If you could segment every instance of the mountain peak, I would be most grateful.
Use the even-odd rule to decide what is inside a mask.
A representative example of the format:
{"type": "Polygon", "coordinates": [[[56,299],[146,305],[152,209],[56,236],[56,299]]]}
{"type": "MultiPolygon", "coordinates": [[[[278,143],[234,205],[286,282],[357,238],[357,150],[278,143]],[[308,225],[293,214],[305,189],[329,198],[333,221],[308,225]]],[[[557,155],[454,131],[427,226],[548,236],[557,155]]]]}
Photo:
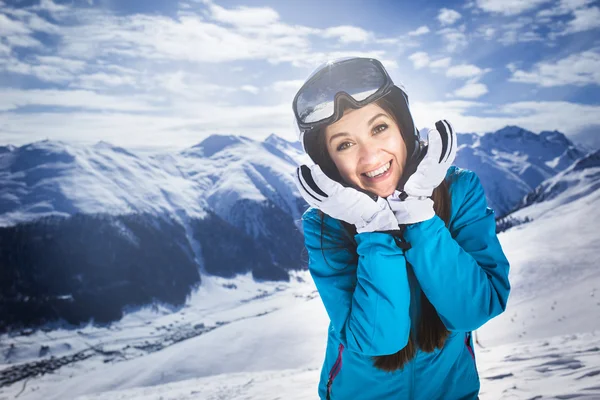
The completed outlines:
{"type": "Polygon", "coordinates": [[[136,157],[137,159],[137,156],[122,147],[116,146],[108,142],[101,140],[92,146],[96,149],[103,149],[126,155],[132,157],[136,157]]]}
{"type": "Polygon", "coordinates": [[[591,153],[576,161],[569,169],[571,171],[579,171],[590,168],[600,167],[600,150],[596,150],[596,151],[591,153]]]}
{"type": "Polygon", "coordinates": [[[64,150],[70,146],[63,141],[57,140],[44,139],[26,144],[18,148],[21,150],[25,150],[26,151],[35,149],[51,151],[59,151],[64,150]]]}
{"type": "Polygon", "coordinates": [[[573,143],[562,133],[557,130],[552,131],[544,131],[540,132],[540,138],[546,141],[554,143],[560,144],[566,147],[573,146],[573,143]]]}
{"type": "Polygon", "coordinates": [[[282,145],[286,147],[292,147],[297,149],[302,150],[302,147],[299,141],[293,142],[287,140],[273,133],[272,132],[264,141],[264,143],[272,145],[276,147],[279,145],[282,145]]]}
{"type": "Polygon", "coordinates": [[[76,157],[76,153],[72,147],[63,142],[46,139],[21,146],[14,151],[16,157],[11,166],[12,172],[21,171],[36,167],[39,165],[47,164],[62,163],[68,164],[74,162],[76,157]]]}
{"type": "Polygon", "coordinates": [[[209,136],[199,143],[191,147],[194,149],[198,149],[202,151],[202,155],[206,157],[210,157],[215,154],[227,148],[240,144],[244,143],[253,142],[253,140],[247,137],[243,136],[235,135],[230,135],[214,134],[209,136]]]}
{"type": "Polygon", "coordinates": [[[519,138],[533,138],[538,136],[532,132],[518,126],[508,125],[495,132],[495,135],[499,135],[503,137],[512,139],[519,138]]]}
{"type": "Polygon", "coordinates": [[[0,155],[3,154],[13,152],[16,150],[16,147],[12,145],[8,144],[10,145],[0,146],[0,155]]]}

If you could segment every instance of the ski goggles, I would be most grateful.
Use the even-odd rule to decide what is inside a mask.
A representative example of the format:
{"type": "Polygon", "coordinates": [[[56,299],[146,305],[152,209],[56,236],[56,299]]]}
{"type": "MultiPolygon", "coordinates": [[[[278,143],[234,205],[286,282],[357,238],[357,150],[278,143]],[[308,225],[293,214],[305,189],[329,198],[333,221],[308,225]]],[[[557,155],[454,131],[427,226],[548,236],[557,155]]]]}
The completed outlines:
{"type": "Polygon", "coordinates": [[[333,123],[339,119],[343,112],[338,106],[339,99],[343,98],[356,108],[362,107],[381,98],[390,92],[394,84],[384,67],[378,60],[369,58],[351,58],[326,64],[310,77],[297,93],[293,101],[293,110],[300,130],[308,130],[321,125],[333,123]]]}

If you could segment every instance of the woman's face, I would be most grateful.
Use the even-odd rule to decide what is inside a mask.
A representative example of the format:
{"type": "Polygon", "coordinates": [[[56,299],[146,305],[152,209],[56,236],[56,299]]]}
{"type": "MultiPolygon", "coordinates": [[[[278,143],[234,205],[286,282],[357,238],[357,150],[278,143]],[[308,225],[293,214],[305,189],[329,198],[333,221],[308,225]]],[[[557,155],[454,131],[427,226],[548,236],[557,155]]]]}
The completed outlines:
{"type": "Polygon", "coordinates": [[[358,109],[350,109],[346,111],[341,119],[325,128],[325,138],[328,152],[344,180],[351,185],[362,189],[382,197],[386,197],[392,194],[396,188],[402,174],[406,159],[406,147],[399,128],[393,118],[377,104],[373,103],[358,109]]]}

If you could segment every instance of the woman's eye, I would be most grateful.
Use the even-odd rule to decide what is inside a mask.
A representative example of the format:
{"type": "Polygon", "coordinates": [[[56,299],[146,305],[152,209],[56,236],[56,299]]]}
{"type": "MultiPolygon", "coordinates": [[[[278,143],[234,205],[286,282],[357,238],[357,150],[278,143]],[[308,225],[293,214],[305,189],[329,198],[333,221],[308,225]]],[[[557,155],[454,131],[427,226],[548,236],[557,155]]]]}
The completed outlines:
{"type": "Polygon", "coordinates": [[[379,124],[381,125],[377,125],[373,130],[374,134],[376,134],[385,131],[388,127],[388,125],[386,124],[379,124]]]}
{"type": "Polygon", "coordinates": [[[344,142],[342,143],[337,147],[337,151],[340,151],[345,149],[349,147],[350,145],[350,143],[348,142],[344,142]]]}

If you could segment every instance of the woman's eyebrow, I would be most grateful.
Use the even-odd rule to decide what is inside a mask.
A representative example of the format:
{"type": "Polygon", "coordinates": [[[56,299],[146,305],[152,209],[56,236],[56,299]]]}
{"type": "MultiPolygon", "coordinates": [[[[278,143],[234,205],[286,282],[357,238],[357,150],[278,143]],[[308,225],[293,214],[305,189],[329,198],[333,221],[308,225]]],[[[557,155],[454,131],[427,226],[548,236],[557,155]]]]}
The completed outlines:
{"type": "Polygon", "coordinates": [[[383,113],[380,113],[374,116],[368,121],[368,125],[371,125],[375,119],[376,120],[378,117],[382,116],[386,117],[387,115],[383,113]]]}
{"type": "Polygon", "coordinates": [[[337,133],[331,136],[329,141],[330,145],[333,140],[335,138],[339,136],[348,136],[350,135],[346,132],[341,132],[337,133]]]}

